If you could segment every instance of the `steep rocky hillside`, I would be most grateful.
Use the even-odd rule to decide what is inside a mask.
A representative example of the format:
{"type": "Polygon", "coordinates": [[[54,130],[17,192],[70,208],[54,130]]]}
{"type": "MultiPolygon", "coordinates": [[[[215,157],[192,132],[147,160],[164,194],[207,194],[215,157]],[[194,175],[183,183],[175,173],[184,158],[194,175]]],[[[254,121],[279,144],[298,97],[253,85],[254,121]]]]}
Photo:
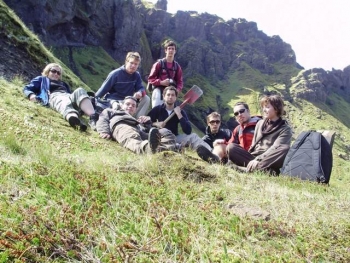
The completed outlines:
{"type": "MultiPolygon", "coordinates": [[[[30,0],[26,1],[6,0],[5,2],[12,8],[31,30],[35,32],[45,45],[93,90],[97,90],[109,71],[123,63],[126,53],[131,50],[139,51],[143,58],[140,70],[145,80],[153,62],[163,55],[160,43],[166,38],[173,38],[179,45],[177,59],[184,69],[185,93],[194,83],[204,89],[204,96],[196,103],[195,107],[187,107],[190,117],[199,129],[203,131],[205,115],[214,110],[221,111],[228,127],[232,127],[234,123],[232,116],[232,104],[238,100],[247,100],[255,111],[259,112],[256,98],[265,93],[277,92],[283,95],[285,99],[292,103],[300,99],[309,101],[322,111],[327,111],[348,126],[347,116],[339,105],[348,105],[350,85],[350,66],[342,70],[304,69],[297,62],[297,56],[290,45],[277,36],[268,36],[258,28],[258,23],[239,18],[226,21],[214,14],[178,11],[175,15],[166,11],[167,1],[160,1],[155,5],[140,0],[128,1],[116,0],[94,1],[40,1],[30,0]]],[[[52,59],[43,54],[29,51],[27,37],[20,32],[20,37],[11,37],[17,33],[7,33],[2,22],[3,56],[3,65],[0,70],[30,78],[38,74],[44,63],[52,59]],[[28,63],[16,63],[28,59],[28,63]],[[12,51],[14,47],[20,51],[12,51]]]]}

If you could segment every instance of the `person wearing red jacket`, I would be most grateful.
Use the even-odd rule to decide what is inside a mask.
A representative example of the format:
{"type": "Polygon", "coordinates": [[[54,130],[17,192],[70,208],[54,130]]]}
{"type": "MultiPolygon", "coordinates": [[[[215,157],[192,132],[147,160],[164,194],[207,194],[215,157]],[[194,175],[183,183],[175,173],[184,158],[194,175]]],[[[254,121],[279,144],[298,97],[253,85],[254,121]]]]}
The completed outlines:
{"type": "Polygon", "coordinates": [[[287,121],[282,118],[282,115],[285,115],[284,104],[283,99],[278,95],[272,95],[268,96],[264,96],[260,101],[260,106],[265,117],[257,123],[255,129],[253,139],[248,150],[241,147],[236,144],[232,144],[227,147],[227,153],[230,161],[235,165],[234,168],[240,171],[251,172],[258,170],[269,172],[271,174],[278,175],[282,166],[289,149],[292,136],[292,130],[287,121]]]}
{"type": "Polygon", "coordinates": [[[198,155],[204,160],[211,163],[221,162],[222,163],[226,163],[228,159],[227,148],[232,144],[234,144],[248,150],[252,143],[253,138],[255,130],[256,123],[263,118],[260,116],[251,116],[248,104],[244,102],[237,102],[234,107],[234,114],[239,124],[233,131],[230,140],[218,139],[213,142],[214,149],[210,152],[202,148],[198,148],[197,151],[198,155]]]}
{"type": "Polygon", "coordinates": [[[165,54],[165,58],[159,60],[153,64],[148,80],[149,91],[152,92],[152,108],[162,104],[163,100],[162,95],[165,87],[171,86],[175,87],[179,94],[183,88],[183,74],[182,69],[178,62],[175,59],[175,55],[177,51],[177,47],[174,41],[170,40],[166,40],[163,45],[165,54]]]}

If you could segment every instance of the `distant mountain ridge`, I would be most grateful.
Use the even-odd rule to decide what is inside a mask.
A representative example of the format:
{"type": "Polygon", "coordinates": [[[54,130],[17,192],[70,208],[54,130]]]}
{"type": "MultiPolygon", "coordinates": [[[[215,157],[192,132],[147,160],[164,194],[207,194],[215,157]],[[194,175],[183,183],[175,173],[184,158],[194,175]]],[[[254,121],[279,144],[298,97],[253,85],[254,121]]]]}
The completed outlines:
{"type": "MultiPolygon", "coordinates": [[[[68,66],[93,90],[97,89],[112,67],[100,70],[91,55],[90,61],[82,63],[74,54],[87,47],[97,48],[92,55],[99,56],[101,46],[116,62],[115,67],[124,63],[126,53],[132,50],[139,51],[143,58],[140,70],[145,80],[154,61],[164,55],[160,43],[166,38],[173,38],[179,45],[176,59],[184,69],[185,85],[199,84],[205,91],[206,96],[190,110],[191,118],[199,129],[203,130],[205,115],[212,110],[218,110],[227,118],[231,110],[229,105],[235,97],[239,98],[242,87],[260,94],[268,94],[277,86],[285,87],[277,89],[290,103],[297,99],[304,99],[311,102],[326,103],[330,107],[336,103],[330,96],[334,92],[350,103],[350,66],[342,70],[326,71],[322,69],[312,69],[304,70],[297,62],[295,53],[290,45],[286,43],[278,36],[270,37],[258,29],[257,24],[241,18],[226,21],[214,14],[179,11],[174,15],[166,12],[167,0],[160,0],[154,5],[148,2],[137,0],[132,1],[116,0],[94,1],[55,1],[51,0],[41,1],[30,0],[26,1],[7,0],[5,1],[32,30],[36,33],[46,46],[51,47],[56,55],[66,52],[67,55],[57,56],[68,66]],[[87,75],[94,75],[95,83],[89,82],[87,75]]],[[[10,51],[3,55],[3,64],[0,68],[5,73],[10,68],[10,74],[19,74],[29,79],[38,74],[44,66],[36,62],[27,63],[23,61],[19,66],[17,61],[26,58],[26,53],[16,58],[19,52],[10,51]],[[6,60],[10,55],[15,59],[6,60]]],[[[227,122],[228,126],[234,121],[230,118],[227,122]]],[[[9,40],[3,39],[4,43],[9,40]]]]}

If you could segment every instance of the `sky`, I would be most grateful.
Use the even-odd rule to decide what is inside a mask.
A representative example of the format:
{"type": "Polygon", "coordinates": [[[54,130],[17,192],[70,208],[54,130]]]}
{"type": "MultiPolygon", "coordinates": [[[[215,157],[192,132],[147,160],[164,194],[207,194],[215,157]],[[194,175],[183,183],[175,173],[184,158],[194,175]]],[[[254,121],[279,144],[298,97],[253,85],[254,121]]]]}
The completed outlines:
{"type": "MultiPolygon", "coordinates": [[[[342,70],[350,64],[350,0],[239,0],[168,0],[167,12],[174,14],[179,10],[186,11],[196,11],[200,13],[206,12],[220,17],[227,21],[232,18],[244,18],[248,21],[252,21],[257,23],[258,29],[262,31],[269,36],[279,35],[283,41],[291,45],[296,55],[297,62],[306,69],[315,68],[322,68],[326,70],[338,69],[342,70]]],[[[148,0],[154,3],[158,0],[148,0]]]]}

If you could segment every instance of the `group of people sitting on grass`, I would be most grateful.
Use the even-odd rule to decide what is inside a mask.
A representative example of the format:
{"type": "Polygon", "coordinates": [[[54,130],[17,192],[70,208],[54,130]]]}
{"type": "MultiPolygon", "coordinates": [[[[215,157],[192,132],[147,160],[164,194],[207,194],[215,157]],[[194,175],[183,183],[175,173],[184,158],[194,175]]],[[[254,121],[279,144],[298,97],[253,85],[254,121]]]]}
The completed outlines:
{"type": "Polygon", "coordinates": [[[280,96],[276,95],[262,97],[260,103],[264,116],[250,116],[249,106],[243,102],[236,103],[234,107],[234,114],[239,124],[233,131],[221,128],[221,117],[219,113],[213,112],[207,116],[207,122],[206,135],[202,138],[192,131],[191,124],[186,113],[177,103],[178,93],[182,91],[183,84],[181,67],[174,59],[176,51],[176,44],[172,41],[167,41],[164,46],[165,58],[154,63],[148,79],[152,93],[152,109],[147,113],[151,102],[142,83],[141,75],[137,70],[141,60],[139,53],[135,52],[129,52],[126,57],[125,64],[109,73],[106,79],[92,98],[82,87],[72,91],[68,85],[61,80],[63,69],[58,63],[50,63],[44,69],[41,75],[31,80],[29,84],[24,87],[23,92],[30,101],[37,102],[50,107],[62,114],[63,118],[67,120],[71,126],[82,131],[87,131],[87,125],[79,118],[84,114],[89,116],[89,124],[92,130],[97,131],[101,138],[114,140],[124,147],[136,153],[154,153],[162,151],[181,151],[185,147],[189,147],[195,150],[200,158],[210,163],[228,164],[235,169],[248,172],[263,170],[278,174],[289,148],[292,135],[291,128],[282,117],[284,113],[284,103],[280,96]],[[95,99],[103,98],[111,105],[101,112],[96,111],[95,99]],[[180,124],[182,133],[178,132],[180,124]],[[173,117],[168,118],[172,113],[173,117]]]}

